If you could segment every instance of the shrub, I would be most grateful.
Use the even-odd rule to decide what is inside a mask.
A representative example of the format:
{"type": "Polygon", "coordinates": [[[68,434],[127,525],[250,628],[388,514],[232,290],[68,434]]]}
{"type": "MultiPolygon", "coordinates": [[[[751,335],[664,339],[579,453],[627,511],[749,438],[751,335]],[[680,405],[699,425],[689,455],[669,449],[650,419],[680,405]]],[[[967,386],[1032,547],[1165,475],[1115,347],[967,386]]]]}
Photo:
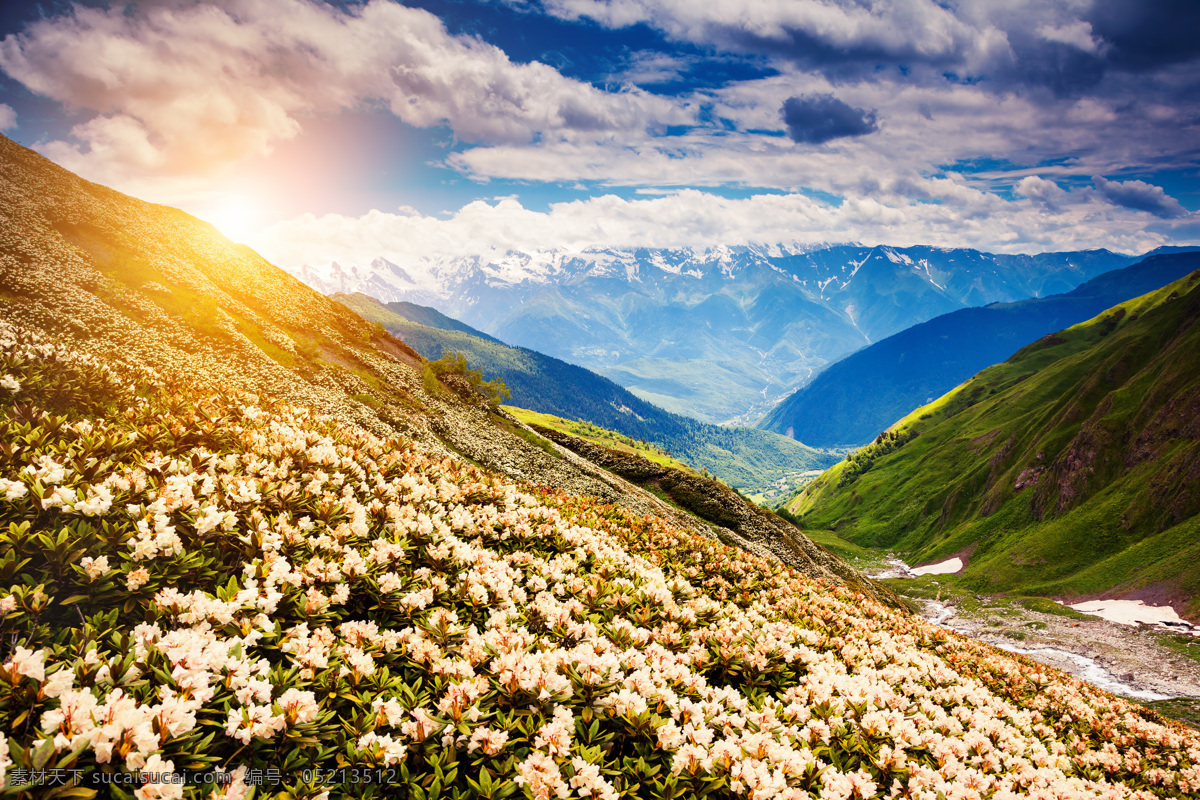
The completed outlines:
{"type": "Polygon", "coordinates": [[[429,390],[431,379],[445,384],[444,378],[448,376],[460,376],[466,379],[470,391],[483,397],[491,409],[497,409],[503,401],[511,397],[511,393],[501,379],[485,380],[479,370],[469,368],[466,356],[459,352],[446,352],[438,360],[428,361],[423,366],[423,374],[426,389],[429,390]]]}

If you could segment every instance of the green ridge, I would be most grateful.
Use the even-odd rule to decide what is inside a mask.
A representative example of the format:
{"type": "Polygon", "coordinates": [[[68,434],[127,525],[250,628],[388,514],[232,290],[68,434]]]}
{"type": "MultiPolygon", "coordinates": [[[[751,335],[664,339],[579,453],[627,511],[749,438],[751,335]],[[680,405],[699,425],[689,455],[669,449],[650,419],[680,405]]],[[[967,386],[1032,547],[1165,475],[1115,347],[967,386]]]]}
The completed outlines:
{"type": "Polygon", "coordinates": [[[831,529],[855,545],[896,550],[916,564],[964,554],[967,564],[957,580],[977,590],[1069,597],[1122,593],[1171,604],[1193,618],[1200,616],[1200,363],[1200,275],[1200,270],[1163,288],[1114,307],[1088,321],[1041,339],[896,423],[876,441],[825,473],[786,505],[808,528],[831,529]]]}

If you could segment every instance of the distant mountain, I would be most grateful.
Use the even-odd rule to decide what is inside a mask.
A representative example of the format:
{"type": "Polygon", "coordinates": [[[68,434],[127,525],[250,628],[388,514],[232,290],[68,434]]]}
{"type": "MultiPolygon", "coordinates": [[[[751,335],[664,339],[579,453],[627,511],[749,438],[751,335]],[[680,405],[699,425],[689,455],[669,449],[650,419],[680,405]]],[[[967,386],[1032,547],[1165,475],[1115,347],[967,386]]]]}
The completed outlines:
{"type": "MultiPolygon", "coordinates": [[[[433,308],[405,301],[398,301],[387,304],[388,309],[408,320],[429,327],[449,331],[458,331],[482,339],[493,342],[500,343],[497,339],[457,320],[445,315],[433,308]]],[[[345,302],[344,295],[334,297],[340,301],[345,302]]],[[[435,358],[440,357],[436,354],[428,358],[435,358]]]]}
{"type": "Polygon", "coordinates": [[[1119,305],[1079,325],[1048,335],[982,372],[933,403],[915,410],[872,444],[819,477],[789,505],[809,528],[836,528],[840,536],[858,544],[907,553],[910,564],[964,555],[963,582],[981,591],[1016,591],[1061,597],[1128,596],[1172,604],[1193,620],[1200,616],[1200,276],[1200,269],[1164,287],[1119,305]]]}
{"type": "Polygon", "coordinates": [[[940,396],[989,365],[1002,361],[1021,347],[1050,332],[1081,322],[1120,302],[1156,289],[1200,267],[1200,253],[1173,248],[1173,254],[1151,256],[1132,266],[1101,275],[1064,294],[1014,303],[1003,303],[951,312],[893,335],[852,354],[822,371],[814,380],[783,401],[763,419],[759,426],[818,447],[857,446],[868,442],[910,410],[940,396]]]}
{"type": "Polygon", "coordinates": [[[712,425],[659,409],[606,378],[591,371],[526,348],[517,348],[453,327],[462,324],[410,303],[383,304],[362,294],[350,295],[336,294],[332,297],[372,322],[378,322],[428,359],[438,358],[446,351],[463,352],[472,368],[480,369],[486,378],[501,378],[510,389],[514,405],[574,420],[581,419],[637,439],[655,443],[697,469],[706,469],[737,488],[755,490],[772,484],[791,473],[823,468],[835,462],[839,457],[801,445],[785,437],[752,428],[732,428],[712,425]],[[448,327],[433,327],[413,320],[408,314],[437,321],[448,327]]]}
{"type": "Polygon", "coordinates": [[[1102,250],[1034,255],[995,255],[967,249],[795,244],[697,249],[638,249],[596,248],[415,261],[400,268],[379,258],[367,267],[302,267],[292,273],[323,293],[361,292],[384,302],[404,300],[430,306],[487,334],[598,371],[658,406],[713,422],[757,422],[770,408],[832,362],[903,329],[956,309],[1066,292],[1096,275],[1134,263],[1138,258],[1102,250]]]}

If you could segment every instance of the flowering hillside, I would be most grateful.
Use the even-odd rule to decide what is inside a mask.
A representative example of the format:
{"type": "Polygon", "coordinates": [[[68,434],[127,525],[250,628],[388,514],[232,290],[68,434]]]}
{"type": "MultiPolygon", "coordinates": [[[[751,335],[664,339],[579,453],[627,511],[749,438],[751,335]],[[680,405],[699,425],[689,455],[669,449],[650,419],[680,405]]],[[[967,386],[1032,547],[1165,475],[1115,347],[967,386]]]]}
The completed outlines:
{"type": "Polygon", "coordinates": [[[59,341],[101,357],[114,352],[133,363],[194,378],[197,383],[262,393],[334,418],[343,426],[384,436],[402,435],[431,452],[452,452],[515,479],[546,484],[670,519],[674,525],[714,538],[724,537],[760,554],[771,554],[815,577],[841,581],[885,602],[895,597],[807,539],[797,528],[783,524],[767,539],[750,541],[680,510],[582,458],[557,449],[487,407],[424,380],[420,355],[339,303],[314,292],[246,247],[233,244],[209,225],[176,209],[153,205],[88,182],[0,134],[0,317],[53,335],[59,341]]]}
{"type": "Polygon", "coordinates": [[[8,793],[32,797],[326,796],[440,798],[900,797],[951,798],[1185,797],[1200,792],[1200,735],[1033,662],[1013,658],[781,565],[589,499],[510,481],[401,440],[381,438],[267,397],[203,389],[142,369],[81,355],[7,323],[0,323],[0,568],[7,591],[0,601],[0,757],[8,793]]]}

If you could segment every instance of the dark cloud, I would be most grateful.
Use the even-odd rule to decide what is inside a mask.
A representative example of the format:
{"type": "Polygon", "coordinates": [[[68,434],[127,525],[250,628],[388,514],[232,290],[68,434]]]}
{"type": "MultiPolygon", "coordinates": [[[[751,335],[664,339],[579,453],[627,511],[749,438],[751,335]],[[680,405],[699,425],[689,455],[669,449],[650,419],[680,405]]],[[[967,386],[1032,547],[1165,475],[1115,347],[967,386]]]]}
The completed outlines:
{"type": "Polygon", "coordinates": [[[789,135],[796,143],[820,144],[837,138],[866,135],[877,130],[876,113],[855,108],[829,94],[815,94],[789,97],[783,104],[781,114],[789,135]]]}
{"type": "Polygon", "coordinates": [[[1135,70],[1152,70],[1163,66],[1189,61],[1200,58],[1200,3],[1194,0],[1098,0],[1088,16],[1094,32],[1111,46],[1110,59],[1116,65],[1135,70]]]}
{"type": "Polygon", "coordinates": [[[1124,181],[1111,181],[1097,175],[1092,177],[1095,187],[1104,198],[1116,205],[1136,210],[1146,211],[1162,218],[1174,218],[1186,216],[1187,212],[1176,199],[1168,195],[1161,187],[1138,180],[1124,181]]]}
{"type": "Polygon", "coordinates": [[[993,79],[999,89],[1009,86],[1038,87],[1048,89],[1057,97],[1068,97],[1085,92],[1098,84],[1109,66],[1099,54],[1082,50],[1071,44],[1046,40],[1022,31],[1010,32],[1009,40],[1012,51],[1012,61],[997,68],[993,79]]]}

